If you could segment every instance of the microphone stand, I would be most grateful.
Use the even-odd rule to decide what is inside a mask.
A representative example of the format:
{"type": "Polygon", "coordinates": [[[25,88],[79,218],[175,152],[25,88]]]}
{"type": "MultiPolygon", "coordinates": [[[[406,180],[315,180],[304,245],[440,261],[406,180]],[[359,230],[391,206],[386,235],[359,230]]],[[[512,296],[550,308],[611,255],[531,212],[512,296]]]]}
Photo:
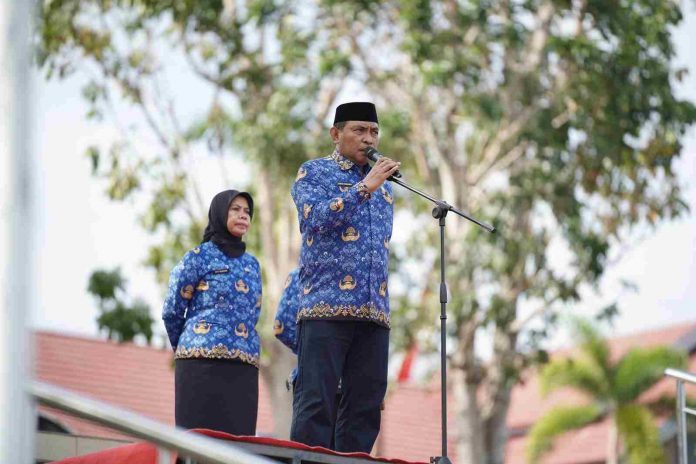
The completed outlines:
{"type": "Polygon", "coordinates": [[[439,221],[440,233],[440,287],[439,287],[441,310],[440,318],[441,322],[441,413],[442,445],[442,456],[430,457],[430,462],[436,464],[451,464],[447,449],[447,393],[446,389],[447,383],[446,344],[446,324],[447,316],[446,307],[448,300],[445,266],[445,233],[446,217],[448,213],[452,212],[476,224],[492,234],[496,231],[495,227],[480,221],[455,208],[444,201],[436,199],[427,194],[416,189],[392,175],[388,180],[401,186],[432,202],[436,205],[431,215],[439,221]]]}

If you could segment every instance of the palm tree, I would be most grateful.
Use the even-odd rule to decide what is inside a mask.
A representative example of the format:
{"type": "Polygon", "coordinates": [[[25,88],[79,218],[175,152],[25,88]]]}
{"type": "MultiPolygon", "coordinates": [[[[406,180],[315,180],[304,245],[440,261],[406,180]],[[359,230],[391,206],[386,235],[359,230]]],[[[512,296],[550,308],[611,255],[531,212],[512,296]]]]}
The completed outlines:
{"type": "Polygon", "coordinates": [[[611,358],[608,343],[600,335],[599,331],[587,320],[574,319],[572,324],[580,349],[578,356],[571,359],[560,359],[550,362],[541,372],[541,388],[544,395],[563,387],[569,387],[590,397],[589,403],[582,405],[559,406],[549,411],[530,431],[527,455],[529,463],[536,463],[552,446],[555,439],[563,433],[586,425],[601,418],[609,418],[610,428],[607,455],[607,464],[614,464],[618,462],[621,444],[629,464],[656,464],[665,462],[664,452],[660,443],[658,430],[651,412],[646,406],[637,402],[638,397],[662,377],[665,369],[669,367],[682,368],[686,362],[685,354],[666,347],[659,347],[644,349],[633,349],[614,362],[611,358]]]}

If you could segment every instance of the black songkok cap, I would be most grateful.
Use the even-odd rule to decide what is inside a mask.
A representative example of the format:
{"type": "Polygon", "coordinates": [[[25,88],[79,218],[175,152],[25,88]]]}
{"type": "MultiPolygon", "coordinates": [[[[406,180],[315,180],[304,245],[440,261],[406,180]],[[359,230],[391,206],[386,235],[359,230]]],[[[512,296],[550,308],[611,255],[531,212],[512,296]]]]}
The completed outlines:
{"type": "Polygon", "coordinates": [[[377,112],[374,104],[369,102],[351,102],[339,105],[336,109],[334,121],[334,125],[341,122],[352,121],[365,121],[378,123],[377,112]]]}

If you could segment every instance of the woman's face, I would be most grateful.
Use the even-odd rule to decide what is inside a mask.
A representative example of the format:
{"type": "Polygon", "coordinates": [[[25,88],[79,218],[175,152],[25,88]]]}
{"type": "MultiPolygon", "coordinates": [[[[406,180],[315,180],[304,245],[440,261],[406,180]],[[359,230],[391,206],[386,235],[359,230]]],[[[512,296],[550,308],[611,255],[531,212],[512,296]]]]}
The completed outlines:
{"type": "Polygon", "coordinates": [[[243,195],[238,195],[231,203],[228,210],[227,225],[228,230],[232,235],[240,238],[248,231],[250,224],[250,211],[247,199],[243,195]]]}

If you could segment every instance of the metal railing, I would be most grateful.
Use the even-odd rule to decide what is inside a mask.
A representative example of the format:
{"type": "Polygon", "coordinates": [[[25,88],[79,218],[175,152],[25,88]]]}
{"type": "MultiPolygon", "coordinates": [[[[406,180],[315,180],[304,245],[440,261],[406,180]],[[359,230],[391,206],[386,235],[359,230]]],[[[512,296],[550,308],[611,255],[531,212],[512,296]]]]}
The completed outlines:
{"type": "Polygon", "coordinates": [[[696,410],[688,407],[686,403],[685,383],[696,385],[696,375],[689,373],[673,369],[666,369],[665,375],[673,378],[677,380],[677,423],[678,445],[678,462],[681,464],[688,464],[687,420],[687,415],[691,415],[696,416],[696,410]]]}
{"type": "Polygon", "coordinates": [[[49,384],[35,381],[30,383],[29,392],[43,405],[50,406],[82,418],[87,419],[137,438],[153,443],[158,446],[159,464],[170,464],[169,450],[174,450],[201,463],[220,464],[274,464],[275,461],[246,452],[231,444],[207,437],[187,432],[183,429],[170,427],[141,415],[88,398],[49,384]]]}

